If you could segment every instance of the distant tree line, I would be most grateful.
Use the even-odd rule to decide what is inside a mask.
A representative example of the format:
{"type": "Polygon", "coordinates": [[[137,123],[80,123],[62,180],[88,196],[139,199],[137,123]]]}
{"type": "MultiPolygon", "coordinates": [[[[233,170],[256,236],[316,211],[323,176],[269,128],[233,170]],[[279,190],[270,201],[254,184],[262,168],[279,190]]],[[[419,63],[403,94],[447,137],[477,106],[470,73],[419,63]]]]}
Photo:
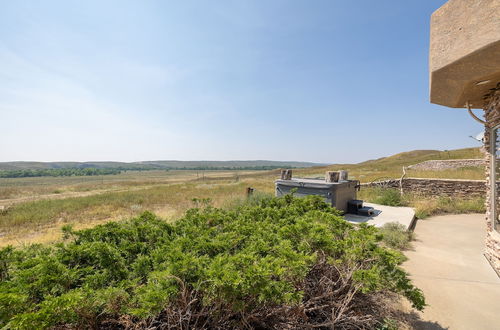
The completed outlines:
{"type": "MultiPolygon", "coordinates": [[[[170,167],[167,169],[174,170],[224,170],[228,171],[245,170],[272,170],[282,168],[282,166],[277,166],[268,165],[264,166],[245,166],[241,167],[223,166],[209,166],[187,167],[170,167]]],[[[289,166],[286,168],[295,168],[289,166]]]]}
{"type": "Polygon", "coordinates": [[[11,178],[34,177],[50,177],[73,176],[85,176],[108,175],[112,175],[119,174],[124,171],[137,171],[160,170],[190,170],[195,171],[218,170],[231,171],[254,170],[272,170],[282,168],[279,166],[244,166],[240,167],[222,166],[198,166],[196,167],[133,167],[101,168],[89,167],[67,168],[37,169],[4,170],[0,170],[0,178],[11,178]]]}
{"type": "Polygon", "coordinates": [[[102,168],[61,168],[59,169],[34,169],[12,170],[0,170],[0,178],[9,178],[32,177],[44,177],[48,176],[52,177],[69,176],[85,176],[108,175],[113,175],[122,173],[120,169],[102,168]]]}
{"type": "Polygon", "coordinates": [[[164,170],[167,168],[161,167],[152,167],[148,166],[142,167],[133,166],[135,167],[130,167],[118,166],[120,167],[104,168],[100,168],[103,169],[113,169],[121,171],[141,171],[160,170],[164,170]]]}

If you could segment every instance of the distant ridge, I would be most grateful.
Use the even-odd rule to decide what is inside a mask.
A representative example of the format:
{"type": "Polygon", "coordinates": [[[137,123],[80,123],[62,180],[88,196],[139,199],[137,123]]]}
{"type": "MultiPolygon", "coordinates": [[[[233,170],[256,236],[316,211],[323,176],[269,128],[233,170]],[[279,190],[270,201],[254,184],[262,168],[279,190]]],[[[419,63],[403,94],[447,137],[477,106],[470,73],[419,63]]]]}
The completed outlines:
{"type": "Polygon", "coordinates": [[[389,169],[394,168],[400,171],[402,166],[408,166],[431,160],[474,159],[483,159],[484,157],[479,148],[461,148],[463,149],[445,150],[417,150],[398,153],[390,156],[369,160],[354,164],[336,164],[328,165],[323,168],[326,170],[351,169],[364,169],[368,171],[375,169],[389,169]]]}
{"type": "Polygon", "coordinates": [[[166,160],[158,161],[124,162],[105,161],[87,162],[42,162],[26,161],[0,162],[0,170],[25,170],[48,169],[77,168],[105,168],[138,170],[167,169],[194,169],[198,168],[209,169],[221,169],[225,168],[229,169],[274,168],[284,167],[303,168],[318,166],[325,166],[326,164],[308,162],[288,161],[249,160],[237,161],[188,161],[166,160]]]}
{"type": "Polygon", "coordinates": [[[365,161],[355,164],[325,164],[308,162],[288,161],[250,160],[214,161],[189,161],[165,160],[130,162],[96,161],[82,162],[40,162],[26,161],[0,162],[0,170],[25,170],[69,168],[96,168],[141,170],[158,169],[194,169],[198,168],[209,169],[242,169],[288,168],[302,168],[321,167],[326,170],[333,170],[340,166],[348,166],[351,168],[371,166],[380,167],[397,167],[413,165],[428,160],[453,159],[481,159],[484,157],[479,148],[463,148],[465,149],[446,150],[442,151],[438,150],[417,150],[399,153],[391,156],[365,161]]]}

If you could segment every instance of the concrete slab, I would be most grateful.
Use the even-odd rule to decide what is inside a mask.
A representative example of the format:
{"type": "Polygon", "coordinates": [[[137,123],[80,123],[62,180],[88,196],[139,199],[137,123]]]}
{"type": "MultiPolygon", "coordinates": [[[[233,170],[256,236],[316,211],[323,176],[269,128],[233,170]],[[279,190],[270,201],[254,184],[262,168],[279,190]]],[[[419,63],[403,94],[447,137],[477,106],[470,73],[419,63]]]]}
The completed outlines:
{"type": "Polygon", "coordinates": [[[415,228],[416,240],[413,244],[414,250],[405,252],[408,259],[403,266],[409,272],[414,284],[423,290],[428,305],[422,313],[418,313],[422,320],[414,325],[414,329],[462,329],[466,330],[477,329],[488,330],[500,329],[500,279],[484,257],[484,242],[486,230],[485,214],[468,215],[453,215],[439,216],[417,221],[415,228]]]}
{"type": "Polygon", "coordinates": [[[385,223],[396,222],[402,224],[406,229],[410,229],[412,227],[415,217],[415,213],[413,208],[407,207],[395,207],[376,204],[370,203],[363,203],[363,206],[372,207],[374,208],[374,215],[369,217],[351,214],[344,215],[344,218],[348,221],[352,223],[366,223],[373,226],[378,227],[382,227],[385,223]]]}

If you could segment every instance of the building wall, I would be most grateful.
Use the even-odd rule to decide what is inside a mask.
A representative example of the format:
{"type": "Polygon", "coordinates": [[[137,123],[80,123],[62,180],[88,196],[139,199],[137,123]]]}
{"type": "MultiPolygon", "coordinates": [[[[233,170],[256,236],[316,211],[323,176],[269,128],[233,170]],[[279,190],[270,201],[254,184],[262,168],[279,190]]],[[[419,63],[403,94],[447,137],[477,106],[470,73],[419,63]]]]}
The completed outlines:
{"type": "Polygon", "coordinates": [[[484,150],[486,157],[486,168],[485,166],[487,180],[486,191],[487,189],[486,208],[487,233],[486,242],[485,255],[495,270],[500,274],[500,233],[493,228],[493,208],[496,208],[497,212],[500,212],[499,203],[500,194],[497,194],[496,202],[489,197],[492,196],[491,185],[492,176],[491,171],[492,162],[495,156],[492,152],[492,145],[495,141],[491,141],[491,133],[492,129],[500,124],[500,87],[487,96],[485,100],[485,105],[484,109],[486,122],[485,129],[485,141],[484,150]]]}

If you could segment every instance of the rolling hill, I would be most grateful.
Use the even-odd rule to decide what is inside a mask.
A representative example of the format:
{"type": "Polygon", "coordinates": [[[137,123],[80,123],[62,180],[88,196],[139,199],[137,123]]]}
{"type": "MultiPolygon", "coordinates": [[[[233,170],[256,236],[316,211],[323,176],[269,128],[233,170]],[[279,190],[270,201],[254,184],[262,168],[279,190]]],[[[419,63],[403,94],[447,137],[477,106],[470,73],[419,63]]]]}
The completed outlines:
{"type": "MultiPolygon", "coordinates": [[[[481,159],[484,157],[479,148],[463,148],[465,149],[447,150],[443,151],[435,150],[417,150],[399,153],[391,156],[370,160],[355,164],[338,164],[308,168],[299,171],[297,175],[318,176],[323,176],[325,171],[348,170],[351,178],[358,179],[363,182],[369,182],[381,178],[399,178],[402,174],[402,168],[429,160],[466,159],[481,159]]],[[[443,171],[438,172],[432,171],[427,171],[407,170],[408,176],[425,177],[459,178],[476,179],[484,179],[484,168],[475,168],[473,169],[467,169],[443,171]]]]}
{"type": "Polygon", "coordinates": [[[0,162],[0,170],[26,170],[49,169],[74,168],[97,168],[139,170],[166,169],[192,169],[196,168],[211,169],[222,169],[220,168],[230,169],[234,168],[238,169],[243,168],[247,169],[256,168],[277,168],[281,167],[298,168],[304,168],[316,166],[321,166],[326,164],[322,164],[307,162],[285,161],[251,160],[245,161],[187,161],[165,160],[159,161],[123,162],[118,162],[108,161],[104,162],[100,161],[96,162],[42,162],[26,161],[0,162]]]}
{"type": "Polygon", "coordinates": [[[334,164],[330,165],[308,162],[286,161],[253,160],[227,161],[190,161],[168,160],[129,162],[99,161],[81,162],[44,162],[26,161],[0,162],[0,170],[25,170],[48,169],[71,168],[106,168],[147,170],[150,169],[175,169],[212,168],[216,169],[223,168],[229,169],[234,168],[261,168],[265,167],[284,168],[304,168],[305,173],[315,172],[321,170],[335,170],[342,168],[353,170],[384,170],[399,169],[403,166],[413,165],[427,160],[446,159],[478,159],[483,158],[479,148],[463,148],[465,149],[447,150],[443,151],[437,150],[417,150],[399,153],[391,156],[366,161],[354,164],[334,164]]]}

